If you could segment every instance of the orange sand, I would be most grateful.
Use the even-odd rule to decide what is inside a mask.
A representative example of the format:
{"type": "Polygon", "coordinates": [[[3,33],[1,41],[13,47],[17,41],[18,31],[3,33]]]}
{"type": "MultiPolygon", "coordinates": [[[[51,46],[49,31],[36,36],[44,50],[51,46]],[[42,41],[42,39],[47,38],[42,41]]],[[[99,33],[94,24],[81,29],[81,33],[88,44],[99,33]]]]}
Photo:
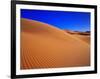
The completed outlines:
{"type": "Polygon", "coordinates": [[[65,32],[70,34],[73,35],[73,36],[78,38],[88,43],[89,45],[90,43],[90,33],[86,32],[80,32],[76,31],[78,32],[68,30],[64,30],[65,32]]]}
{"type": "Polygon", "coordinates": [[[25,19],[21,19],[21,69],[27,69],[44,68],[53,68],[68,67],[89,66],[90,64],[90,47],[89,43],[86,42],[82,40],[76,36],[74,36],[66,32],[51,25],[50,25],[40,22],[32,20],[25,19]]]}

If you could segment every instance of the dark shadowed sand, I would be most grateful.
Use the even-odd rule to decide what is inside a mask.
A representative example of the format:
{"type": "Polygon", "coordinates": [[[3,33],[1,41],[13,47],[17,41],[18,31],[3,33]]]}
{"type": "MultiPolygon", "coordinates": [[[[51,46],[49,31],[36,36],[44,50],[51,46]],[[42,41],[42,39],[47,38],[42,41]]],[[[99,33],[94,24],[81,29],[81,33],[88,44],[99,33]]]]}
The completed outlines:
{"type": "Polygon", "coordinates": [[[89,66],[90,64],[90,44],[82,39],[86,37],[77,36],[77,34],[75,35],[73,35],[55,27],[54,26],[43,23],[37,21],[25,19],[21,19],[21,69],[28,69],[45,68],[53,68],[68,67],[72,67],[89,66]]]}

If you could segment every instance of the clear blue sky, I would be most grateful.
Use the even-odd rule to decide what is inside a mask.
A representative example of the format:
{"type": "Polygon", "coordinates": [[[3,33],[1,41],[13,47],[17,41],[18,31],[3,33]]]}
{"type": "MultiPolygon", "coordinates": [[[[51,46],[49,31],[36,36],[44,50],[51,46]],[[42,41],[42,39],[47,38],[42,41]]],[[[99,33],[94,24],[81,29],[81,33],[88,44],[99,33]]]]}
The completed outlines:
{"type": "Polygon", "coordinates": [[[46,23],[52,25],[61,29],[64,29],[76,31],[90,31],[90,13],[88,12],[78,12],[64,11],[56,11],[42,10],[33,10],[25,9],[21,9],[21,18],[25,18],[34,20],[46,23]]]}

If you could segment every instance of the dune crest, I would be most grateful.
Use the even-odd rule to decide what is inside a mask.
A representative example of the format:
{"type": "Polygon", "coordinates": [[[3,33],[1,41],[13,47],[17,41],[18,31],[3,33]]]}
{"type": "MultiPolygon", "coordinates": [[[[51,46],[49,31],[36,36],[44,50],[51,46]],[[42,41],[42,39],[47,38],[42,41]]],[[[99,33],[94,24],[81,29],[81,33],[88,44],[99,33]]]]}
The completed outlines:
{"type": "Polygon", "coordinates": [[[41,22],[36,21],[27,19],[21,19],[21,69],[26,69],[43,68],[53,68],[66,67],[70,67],[85,66],[89,66],[90,64],[90,46],[86,43],[77,38],[76,38],[69,34],[51,25],[46,24],[41,22]]]}

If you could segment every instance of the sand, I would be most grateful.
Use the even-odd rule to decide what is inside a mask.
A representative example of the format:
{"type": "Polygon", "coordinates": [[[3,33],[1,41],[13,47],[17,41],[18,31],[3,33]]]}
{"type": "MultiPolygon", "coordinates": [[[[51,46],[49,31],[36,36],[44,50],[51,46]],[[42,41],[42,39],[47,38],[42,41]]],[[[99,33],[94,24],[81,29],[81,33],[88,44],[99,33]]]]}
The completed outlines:
{"type": "Polygon", "coordinates": [[[25,69],[48,68],[53,68],[70,67],[76,67],[89,66],[90,64],[90,47],[89,43],[86,42],[82,40],[76,36],[74,36],[60,29],[48,24],[32,20],[22,18],[21,21],[21,69],[25,69]]]}
{"type": "Polygon", "coordinates": [[[80,32],[76,31],[78,32],[68,30],[64,30],[65,32],[71,34],[71,35],[80,39],[84,41],[89,44],[90,44],[90,32],[80,32]]]}
{"type": "Polygon", "coordinates": [[[90,36],[88,35],[73,35],[78,38],[79,38],[89,44],[90,44],[90,36]]]}

